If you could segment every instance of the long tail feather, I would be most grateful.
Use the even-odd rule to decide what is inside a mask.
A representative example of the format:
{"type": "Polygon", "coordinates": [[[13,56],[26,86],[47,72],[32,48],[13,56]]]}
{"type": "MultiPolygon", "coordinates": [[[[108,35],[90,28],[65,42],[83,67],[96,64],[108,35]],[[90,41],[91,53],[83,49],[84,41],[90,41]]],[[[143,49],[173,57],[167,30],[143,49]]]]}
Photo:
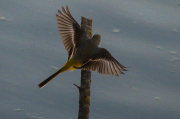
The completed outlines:
{"type": "Polygon", "coordinates": [[[40,89],[41,88],[42,88],[54,78],[59,74],[64,72],[68,70],[74,71],[73,70],[75,69],[74,66],[76,67],[80,67],[81,65],[81,64],[74,62],[75,61],[71,58],[72,59],[68,60],[68,62],[60,69],[45,80],[38,85],[40,89]]]}
{"type": "Polygon", "coordinates": [[[59,74],[61,73],[61,69],[58,70],[58,71],[53,74],[45,80],[38,85],[40,87],[38,88],[42,88],[54,78],[59,74]]]}

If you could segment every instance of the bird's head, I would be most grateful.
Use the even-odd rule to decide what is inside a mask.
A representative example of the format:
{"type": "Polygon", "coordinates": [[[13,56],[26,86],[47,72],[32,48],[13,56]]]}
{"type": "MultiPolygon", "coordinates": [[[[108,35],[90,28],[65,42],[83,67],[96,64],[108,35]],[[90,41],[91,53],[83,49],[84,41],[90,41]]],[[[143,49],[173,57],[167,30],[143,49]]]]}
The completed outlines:
{"type": "Polygon", "coordinates": [[[92,39],[95,43],[95,44],[99,46],[100,45],[101,37],[99,34],[95,34],[92,38],[92,39]]]}

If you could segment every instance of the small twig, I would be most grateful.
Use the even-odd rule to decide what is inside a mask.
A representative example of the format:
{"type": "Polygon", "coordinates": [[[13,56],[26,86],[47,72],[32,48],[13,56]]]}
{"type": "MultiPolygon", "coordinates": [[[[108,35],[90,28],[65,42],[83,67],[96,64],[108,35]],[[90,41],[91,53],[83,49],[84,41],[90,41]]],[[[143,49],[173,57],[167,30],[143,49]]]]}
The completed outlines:
{"type": "Polygon", "coordinates": [[[81,88],[77,85],[73,83],[79,90],[81,88]]]}

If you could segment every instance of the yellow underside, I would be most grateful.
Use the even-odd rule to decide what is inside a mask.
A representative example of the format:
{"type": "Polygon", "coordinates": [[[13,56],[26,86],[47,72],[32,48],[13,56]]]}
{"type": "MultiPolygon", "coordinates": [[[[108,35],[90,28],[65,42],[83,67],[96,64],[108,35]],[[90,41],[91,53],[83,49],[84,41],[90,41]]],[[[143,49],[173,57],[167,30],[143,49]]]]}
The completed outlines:
{"type": "Polygon", "coordinates": [[[72,72],[77,68],[72,67],[70,70],[70,72],[72,72]]]}
{"type": "Polygon", "coordinates": [[[79,67],[83,64],[81,64],[76,61],[75,62],[72,58],[70,59],[66,62],[66,63],[61,69],[61,73],[66,71],[69,70],[74,71],[76,68],[73,67],[79,67]]]}

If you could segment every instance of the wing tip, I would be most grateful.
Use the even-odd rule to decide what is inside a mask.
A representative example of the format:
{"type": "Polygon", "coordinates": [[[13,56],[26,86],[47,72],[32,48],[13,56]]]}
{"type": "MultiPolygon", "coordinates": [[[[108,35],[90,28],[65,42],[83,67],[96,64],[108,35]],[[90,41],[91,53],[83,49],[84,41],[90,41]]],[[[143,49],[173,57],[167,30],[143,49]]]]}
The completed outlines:
{"type": "Polygon", "coordinates": [[[66,7],[66,11],[68,11],[69,10],[67,4],[66,7]]]}
{"type": "Polygon", "coordinates": [[[62,7],[62,11],[64,9],[63,5],[62,7]]]}
{"type": "Polygon", "coordinates": [[[56,15],[57,19],[59,16],[57,13],[56,15]]]}

